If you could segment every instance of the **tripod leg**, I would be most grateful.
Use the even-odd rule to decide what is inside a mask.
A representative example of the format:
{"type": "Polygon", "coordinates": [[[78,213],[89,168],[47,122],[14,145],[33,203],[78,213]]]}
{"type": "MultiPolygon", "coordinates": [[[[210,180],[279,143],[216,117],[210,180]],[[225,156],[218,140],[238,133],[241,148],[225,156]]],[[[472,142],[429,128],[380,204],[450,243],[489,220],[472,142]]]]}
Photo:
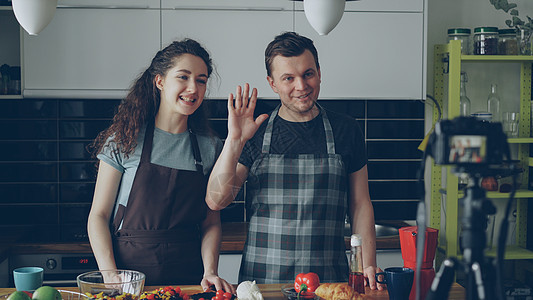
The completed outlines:
{"type": "Polygon", "coordinates": [[[454,277],[456,268],[458,267],[459,263],[455,258],[447,258],[442,264],[431,285],[431,287],[426,296],[426,300],[444,300],[448,299],[449,291],[453,282],[454,277]]]}
{"type": "Polygon", "coordinates": [[[485,288],[483,282],[480,263],[476,262],[474,263],[473,263],[471,267],[475,281],[475,282],[477,289],[477,299],[481,300],[486,299],[485,288]]]}

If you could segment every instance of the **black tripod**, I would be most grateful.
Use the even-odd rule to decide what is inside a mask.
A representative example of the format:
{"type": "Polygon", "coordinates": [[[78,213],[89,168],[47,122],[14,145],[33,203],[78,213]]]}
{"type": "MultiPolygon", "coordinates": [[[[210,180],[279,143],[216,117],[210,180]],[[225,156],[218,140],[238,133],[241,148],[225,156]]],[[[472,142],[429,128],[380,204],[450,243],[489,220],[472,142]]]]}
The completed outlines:
{"type": "Polygon", "coordinates": [[[492,215],[496,213],[496,209],[490,200],[485,198],[486,191],[478,185],[481,177],[479,172],[469,172],[466,170],[457,170],[468,174],[470,185],[466,188],[463,200],[463,216],[461,221],[462,229],[460,236],[462,248],[463,257],[461,261],[452,257],[444,260],[425,299],[448,299],[449,290],[454,280],[454,275],[457,270],[463,270],[466,277],[466,299],[470,300],[479,299],[498,299],[500,291],[498,287],[497,273],[499,270],[495,263],[494,259],[485,257],[484,252],[487,240],[485,231],[487,224],[487,216],[492,215]]]}

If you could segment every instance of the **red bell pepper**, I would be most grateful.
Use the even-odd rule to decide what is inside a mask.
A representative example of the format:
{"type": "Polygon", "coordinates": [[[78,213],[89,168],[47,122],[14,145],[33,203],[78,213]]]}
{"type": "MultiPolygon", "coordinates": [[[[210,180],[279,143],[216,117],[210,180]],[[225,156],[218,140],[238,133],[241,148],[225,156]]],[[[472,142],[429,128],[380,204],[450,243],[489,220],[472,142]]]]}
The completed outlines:
{"type": "Polygon", "coordinates": [[[298,292],[298,299],[300,295],[300,294],[307,291],[310,292],[314,292],[318,287],[320,284],[319,276],[315,273],[309,272],[311,273],[302,273],[298,274],[295,280],[294,287],[295,287],[295,291],[298,292]]]}

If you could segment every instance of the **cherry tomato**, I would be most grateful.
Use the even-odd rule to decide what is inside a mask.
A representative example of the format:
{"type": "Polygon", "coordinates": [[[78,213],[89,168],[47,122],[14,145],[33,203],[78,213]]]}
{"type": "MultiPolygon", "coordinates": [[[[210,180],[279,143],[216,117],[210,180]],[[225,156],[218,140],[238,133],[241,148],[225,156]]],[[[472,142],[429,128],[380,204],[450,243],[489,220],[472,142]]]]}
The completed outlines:
{"type": "Polygon", "coordinates": [[[223,291],[225,290],[219,290],[216,292],[216,296],[223,296],[225,292],[223,291]]]}
{"type": "Polygon", "coordinates": [[[223,296],[225,298],[223,299],[231,300],[232,298],[232,294],[228,292],[225,292],[223,296]]]}

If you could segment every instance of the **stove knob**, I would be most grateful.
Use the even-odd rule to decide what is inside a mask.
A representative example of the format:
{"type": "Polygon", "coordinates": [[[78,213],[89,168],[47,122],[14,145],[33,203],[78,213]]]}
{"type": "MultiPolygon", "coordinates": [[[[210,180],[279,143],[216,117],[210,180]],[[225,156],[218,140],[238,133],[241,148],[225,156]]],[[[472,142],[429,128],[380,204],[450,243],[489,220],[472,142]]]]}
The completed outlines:
{"type": "Polygon", "coordinates": [[[46,262],[46,267],[51,270],[55,269],[57,266],[57,261],[54,259],[48,259],[46,262]]]}

